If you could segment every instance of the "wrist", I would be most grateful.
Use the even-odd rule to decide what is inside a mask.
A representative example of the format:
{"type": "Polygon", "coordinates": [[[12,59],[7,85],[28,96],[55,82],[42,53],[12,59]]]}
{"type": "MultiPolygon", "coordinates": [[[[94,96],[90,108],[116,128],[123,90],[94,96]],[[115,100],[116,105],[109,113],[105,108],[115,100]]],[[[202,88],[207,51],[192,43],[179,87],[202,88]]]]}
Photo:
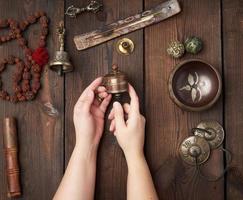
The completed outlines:
{"type": "Polygon", "coordinates": [[[145,159],[144,153],[141,149],[141,151],[137,151],[129,152],[124,153],[125,155],[126,160],[128,165],[141,160],[145,159]]]}
{"type": "Polygon", "coordinates": [[[95,159],[96,161],[98,147],[97,145],[85,144],[76,142],[76,144],[74,148],[74,152],[76,152],[79,157],[84,159],[87,160],[93,160],[95,159]]]}

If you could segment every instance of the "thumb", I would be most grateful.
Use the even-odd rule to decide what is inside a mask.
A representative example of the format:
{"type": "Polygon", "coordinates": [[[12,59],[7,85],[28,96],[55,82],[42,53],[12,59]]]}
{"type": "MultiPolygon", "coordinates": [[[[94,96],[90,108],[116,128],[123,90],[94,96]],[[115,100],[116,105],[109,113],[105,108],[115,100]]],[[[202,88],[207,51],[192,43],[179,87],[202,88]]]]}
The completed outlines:
{"type": "Polygon", "coordinates": [[[124,114],[123,109],[120,103],[118,102],[114,102],[113,106],[114,110],[114,114],[116,126],[117,129],[123,128],[125,127],[124,114]]]}
{"type": "Polygon", "coordinates": [[[88,90],[84,97],[82,98],[81,98],[80,102],[81,106],[83,109],[83,111],[88,112],[90,111],[90,108],[94,100],[94,92],[92,90],[88,90]]]}

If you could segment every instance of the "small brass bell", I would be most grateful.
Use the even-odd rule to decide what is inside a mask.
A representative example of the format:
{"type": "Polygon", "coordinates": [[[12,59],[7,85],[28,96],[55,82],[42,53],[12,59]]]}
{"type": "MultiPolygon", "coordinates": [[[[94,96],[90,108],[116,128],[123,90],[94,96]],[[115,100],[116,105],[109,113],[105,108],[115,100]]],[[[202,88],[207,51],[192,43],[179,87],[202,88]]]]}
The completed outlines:
{"type": "Polygon", "coordinates": [[[107,93],[114,94],[116,98],[117,97],[119,97],[122,95],[120,94],[128,91],[128,84],[126,74],[118,69],[117,65],[113,65],[112,67],[112,71],[103,77],[103,86],[105,86],[107,90],[107,93]]]}
{"type": "Polygon", "coordinates": [[[57,72],[60,76],[64,73],[65,73],[73,71],[73,67],[70,61],[68,53],[65,51],[64,50],[64,44],[65,32],[64,23],[65,22],[61,21],[57,29],[57,33],[59,38],[60,46],[60,50],[58,51],[56,51],[54,59],[50,61],[48,66],[49,66],[50,69],[57,72]]]}

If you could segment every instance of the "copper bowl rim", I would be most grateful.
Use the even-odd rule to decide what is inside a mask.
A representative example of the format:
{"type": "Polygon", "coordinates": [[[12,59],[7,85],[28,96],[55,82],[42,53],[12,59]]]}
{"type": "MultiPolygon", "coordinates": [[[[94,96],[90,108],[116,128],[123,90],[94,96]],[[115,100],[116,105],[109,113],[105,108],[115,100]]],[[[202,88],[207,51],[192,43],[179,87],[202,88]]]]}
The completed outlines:
{"type": "Polygon", "coordinates": [[[192,111],[196,112],[197,111],[201,111],[206,110],[213,106],[219,98],[221,94],[222,88],[222,79],[220,74],[219,71],[210,64],[200,59],[190,59],[177,64],[176,66],[172,71],[170,74],[168,82],[168,86],[169,92],[170,97],[175,104],[181,108],[188,111],[192,111]],[[218,88],[217,93],[212,101],[210,102],[206,105],[198,107],[188,106],[184,104],[180,101],[176,97],[173,90],[172,83],[174,76],[178,69],[182,67],[186,64],[190,62],[195,62],[195,61],[203,63],[210,67],[215,73],[217,77],[219,85],[218,88]]]}

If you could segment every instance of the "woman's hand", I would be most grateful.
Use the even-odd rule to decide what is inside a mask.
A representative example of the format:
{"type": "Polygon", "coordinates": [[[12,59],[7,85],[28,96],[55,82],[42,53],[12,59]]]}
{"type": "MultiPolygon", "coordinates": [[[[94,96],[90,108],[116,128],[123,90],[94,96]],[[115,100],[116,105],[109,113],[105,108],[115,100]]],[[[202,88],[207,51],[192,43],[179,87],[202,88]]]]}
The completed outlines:
{"type": "Polygon", "coordinates": [[[76,135],[76,145],[82,146],[84,148],[93,149],[93,148],[97,149],[101,137],[103,132],[104,126],[104,116],[111,99],[111,95],[107,93],[105,87],[101,86],[100,85],[102,81],[102,77],[100,77],[95,80],[84,90],[76,104],[74,108],[74,114],[73,118],[75,127],[76,135]],[[104,99],[101,101],[97,100],[94,95],[98,95],[99,98],[104,99]]]}
{"type": "Polygon", "coordinates": [[[125,104],[124,103],[123,108],[120,103],[116,102],[114,102],[113,107],[108,117],[111,120],[110,131],[114,132],[114,134],[116,137],[118,142],[124,153],[126,157],[143,156],[144,139],[145,129],[145,118],[140,114],[139,107],[139,100],[137,95],[133,87],[129,84],[129,93],[131,100],[130,104],[125,104]],[[128,116],[124,116],[124,112],[126,115],[128,116]],[[127,120],[124,119],[127,118],[127,120]]]}
{"type": "Polygon", "coordinates": [[[155,188],[154,187],[152,178],[143,152],[145,131],[145,118],[140,114],[139,109],[139,101],[136,93],[133,87],[129,84],[129,92],[131,100],[130,104],[124,104],[123,108],[119,102],[114,102],[112,110],[108,117],[111,120],[110,131],[113,131],[116,137],[118,142],[124,153],[126,158],[128,168],[127,189],[127,200],[141,199],[145,199],[158,200],[155,188]]]}
{"type": "Polygon", "coordinates": [[[63,200],[70,199],[70,196],[74,200],[83,199],[90,200],[94,199],[95,182],[96,172],[96,162],[98,145],[103,132],[104,124],[104,116],[108,105],[111,99],[111,95],[108,95],[105,88],[101,86],[102,78],[100,77],[93,81],[83,92],[76,104],[74,108],[74,122],[76,134],[76,145],[74,149],[63,178],[59,187],[54,197],[55,200],[63,200]],[[96,100],[95,95],[103,99],[102,101],[96,100]]]}

